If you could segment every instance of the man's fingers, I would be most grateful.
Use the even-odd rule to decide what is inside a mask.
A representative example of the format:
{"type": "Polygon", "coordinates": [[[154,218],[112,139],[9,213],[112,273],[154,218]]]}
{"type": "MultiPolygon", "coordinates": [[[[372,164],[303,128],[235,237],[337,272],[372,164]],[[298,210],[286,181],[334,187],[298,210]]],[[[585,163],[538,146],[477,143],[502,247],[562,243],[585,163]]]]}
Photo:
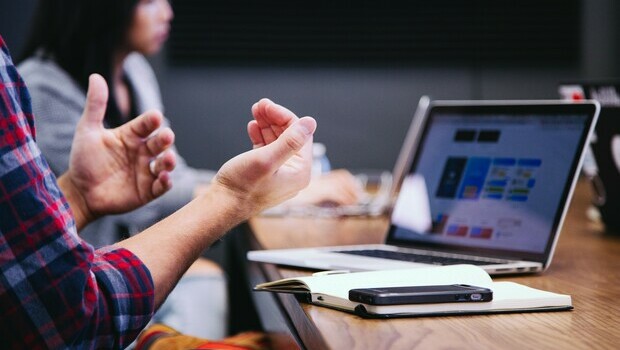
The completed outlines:
{"type": "Polygon", "coordinates": [[[175,136],[173,132],[170,128],[166,127],[167,128],[163,128],[153,135],[146,140],[146,146],[150,156],[155,157],[170,147],[174,142],[175,136]]]}
{"type": "Polygon", "coordinates": [[[176,163],[176,156],[174,152],[170,151],[167,151],[162,154],[156,158],[150,161],[148,165],[150,173],[154,176],[159,176],[160,173],[165,172],[170,172],[175,169],[176,163]]]}
{"type": "Polygon", "coordinates": [[[260,128],[264,128],[270,126],[278,126],[281,128],[285,128],[299,119],[292,111],[266,98],[263,98],[252,107],[253,114],[259,123],[260,128]]]}
{"type": "Polygon", "coordinates": [[[256,119],[258,130],[258,131],[261,135],[261,137],[263,140],[263,144],[269,144],[277,139],[277,137],[281,134],[274,131],[274,127],[270,126],[265,127],[261,127],[259,122],[256,119]]]}
{"type": "Polygon", "coordinates": [[[159,111],[155,110],[151,110],[141,115],[126,123],[125,125],[121,126],[123,132],[128,132],[141,138],[145,138],[147,137],[161,126],[163,119],[163,117],[159,111]]]}
{"type": "Polygon", "coordinates": [[[252,106],[252,112],[257,124],[265,144],[269,144],[274,141],[291,125],[299,119],[293,112],[282,106],[273,102],[269,99],[263,98],[252,106]]]}
{"type": "Polygon", "coordinates": [[[247,128],[248,135],[252,143],[254,149],[255,148],[260,147],[265,145],[266,144],[262,136],[261,130],[258,126],[257,121],[253,120],[248,123],[247,128]]]}
{"type": "Polygon", "coordinates": [[[108,95],[108,87],[104,78],[97,74],[91,74],[89,78],[89,82],[86,100],[82,120],[89,124],[102,125],[107,105],[108,95]]]}
{"type": "Polygon", "coordinates": [[[304,117],[286,129],[280,137],[272,143],[262,148],[268,153],[268,157],[274,166],[278,168],[284,163],[293,155],[301,150],[305,145],[309,150],[307,156],[311,159],[311,151],[308,145],[316,128],[316,121],[310,117],[304,117]]]}
{"type": "Polygon", "coordinates": [[[172,186],[172,181],[169,172],[161,172],[153,183],[152,188],[152,195],[154,199],[162,195],[169,190],[172,186]]]}
{"type": "Polygon", "coordinates": [[[172,187],[172,182],[170,173],[174,168],[176,164],[176,156],[172,151],[168,151],[151,161],[148,165],[151,175],[156,177],[151,186],[151,194],[154,199],[162,195],[172,187]]]}

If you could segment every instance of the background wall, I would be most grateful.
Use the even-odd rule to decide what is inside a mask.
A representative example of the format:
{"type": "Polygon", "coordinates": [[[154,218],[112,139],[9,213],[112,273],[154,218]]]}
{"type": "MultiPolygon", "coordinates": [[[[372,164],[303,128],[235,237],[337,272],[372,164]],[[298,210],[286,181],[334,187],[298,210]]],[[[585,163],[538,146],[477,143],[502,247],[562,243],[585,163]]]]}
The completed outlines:
{"type": "MultiPolygon", "coordinates": [[[[240,65],[186,66],[170,65],[165,51],[151,60],[159,78],[166,108],[166,115],[172,120],[180,152],[192,166],[217,168],[229,158],[248,149],[249,145],[245,132],[245,126],[250,117],[250,105],[261,97],[268,97],[288,107],[300,115],[313,115],[320,123],[315,139],[327,145],[328,155],[334,166],[355,169],[391,169],[395,160],[419,96],[426,94],[436,99],[484,99],[557,98],[557,83],[574,79],[594,79],[620,77],[620,2],[612,0],[584,0],[582,7],[582,34],[574,40],[581,40],[580,62],[573,66],[518,67],[465,66],[457,64],[426,64],[403,66],[341,67],[245,66],[240,65]]],[[[0,0],[0,30],[15,56],[23,42],[34,0],[0,0]]]]}

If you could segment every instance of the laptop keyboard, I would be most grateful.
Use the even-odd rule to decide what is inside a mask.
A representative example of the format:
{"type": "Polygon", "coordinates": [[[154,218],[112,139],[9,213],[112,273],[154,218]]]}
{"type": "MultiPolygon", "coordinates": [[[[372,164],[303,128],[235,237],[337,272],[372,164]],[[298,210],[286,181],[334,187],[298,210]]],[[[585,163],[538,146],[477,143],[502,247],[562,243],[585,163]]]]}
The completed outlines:
{"type": "Polygon", "coordinates": [[[488,265],[505,263],[505,261],[493,260],[484,260],[459,258],[409,253],[393,251],[373,249],[374,250],[351,250],[335,251],[338,253],[343,253],[347,254],[371,257],[405,261],[423,263],[437,265],[473,264],[474,265],[488,265]]]}

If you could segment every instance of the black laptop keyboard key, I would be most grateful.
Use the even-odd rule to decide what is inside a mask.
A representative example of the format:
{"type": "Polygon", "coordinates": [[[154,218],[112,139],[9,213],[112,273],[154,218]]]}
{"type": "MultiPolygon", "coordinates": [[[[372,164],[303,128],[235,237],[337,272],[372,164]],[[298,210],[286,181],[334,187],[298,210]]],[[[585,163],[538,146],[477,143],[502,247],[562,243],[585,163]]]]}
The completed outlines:
{"type": "Polygon", "coordinates": [[[483,265],[500,264],[504,262],[496,261],[489,261],[449,257],[427,255],[392,251],[374,249],[376,250],[349,250],[337,251],[337,253],[341,253],[364,256],[396,260],[440,265],[470,264],[477,265],[483,265]]]}

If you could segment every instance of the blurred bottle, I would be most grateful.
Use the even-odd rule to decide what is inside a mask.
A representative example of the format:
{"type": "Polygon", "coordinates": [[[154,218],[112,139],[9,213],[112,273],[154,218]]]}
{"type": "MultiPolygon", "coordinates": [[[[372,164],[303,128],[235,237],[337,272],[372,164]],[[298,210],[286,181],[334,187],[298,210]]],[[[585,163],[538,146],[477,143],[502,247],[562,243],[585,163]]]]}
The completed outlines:
{"type": "Polygon", "coordinates": [[[323,173],[329,172],[331,169],[331,165],[329,160],[326,154],[326,146],[321,143],[313,143],[313,159],[312,172],[312,176],[317,176],[323,173]]]}

